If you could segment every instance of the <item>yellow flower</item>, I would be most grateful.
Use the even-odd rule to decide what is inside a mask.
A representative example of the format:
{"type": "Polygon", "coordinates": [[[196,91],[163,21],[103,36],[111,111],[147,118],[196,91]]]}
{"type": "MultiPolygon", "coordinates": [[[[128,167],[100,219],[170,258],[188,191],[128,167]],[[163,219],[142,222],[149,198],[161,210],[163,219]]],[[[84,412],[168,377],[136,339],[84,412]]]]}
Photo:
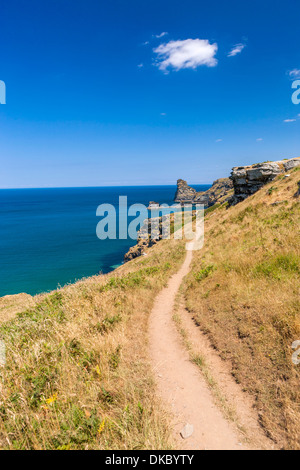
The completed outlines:
{"type": "Polygon", "coordinates": [[[54,394],[47,399],[46,402],[47,404],[51,404],[55,402],[57,399],[57,393],[54,394]]]}
{"type": "Polygon", "coordinates": [[[95,369],[96,373],[100,376],[98,377],[101,377],[101,372],[98,364],[95,369]]]}
{"type": "Polygon", "coordinates": [[[105,418],[100,425],[98,431],[99,436],[103,431],[105,426],[105,418]]]}

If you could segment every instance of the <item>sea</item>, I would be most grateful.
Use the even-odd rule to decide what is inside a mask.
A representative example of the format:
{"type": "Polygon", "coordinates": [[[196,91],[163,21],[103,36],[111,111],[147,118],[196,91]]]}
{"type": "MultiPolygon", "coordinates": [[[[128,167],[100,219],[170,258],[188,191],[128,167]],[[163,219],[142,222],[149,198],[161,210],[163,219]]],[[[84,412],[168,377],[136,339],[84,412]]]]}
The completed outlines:
{"type": "MultiPolygon", "coordinates": [[[[83,278],[111,271],[122,264],[124,255],[137,241],[130,239],[100,240],[96,234],[96,228],[100,218],[96,216],[97,207],[102,204],[110,204],[115,207],[118,221],[120,196],[127,196],[128,206],[139,203],[148,206],[150,201],[171,205],[174,204],[176,186],[147,186],[125,187],[116,187],[21,189],[0,189],[0,297],[24,292],[32,295],[50,291],[83,278]]],[[[193,185],[197,191],[206,191],[211,185],[193,185]]],[[[128,216],[128,224],[134,218],[128,216]]]]}

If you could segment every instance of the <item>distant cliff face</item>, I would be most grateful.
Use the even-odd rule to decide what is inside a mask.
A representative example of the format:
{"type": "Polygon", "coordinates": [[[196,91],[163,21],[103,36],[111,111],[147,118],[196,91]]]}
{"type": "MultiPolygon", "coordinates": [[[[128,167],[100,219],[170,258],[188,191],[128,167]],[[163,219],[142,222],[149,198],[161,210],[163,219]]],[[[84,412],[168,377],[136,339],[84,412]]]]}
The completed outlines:
{"type": "Polygon", "coordinates": [[[249,166],[237,167],[233,168],[230,178],[232,180],[234,189],[234,194],[230,201],[230,205],[234,205],[244,200],[259,190],[264,185],[274,180],[279,175],[289,171],[294,168],[300,165],[300,158],[293,158],[295,159],[284,160],[276,162],[268,162],[249,166]]]}
{"type": "Polygon", "coordinates": [[[137,244],[129,249],[129,250],[124,256],[124,262],[127,262],[138,257],[146,254],[147,249],[151,247],[156,244],[163,239],[163,221],[169,217],[164,215],[164,216],[149,218],[145,220],[143,225],[138,233],[137,244]]]}
{"type": "Polygon", "coordinates": [[[279,175],[287,172],[300,165],[300,157],[274,162],[267,162],[248,166],[234,167],[229,178],[224,178],[216,180],[208,191],[197,193],[195,189],[189,186],[186,181],[179,179],[177,182],[177,191],[175,197],[175,202],[184,203],[203,204],[207,207],[211,207],[217,203],[223,203],[228,201],[230,205],[234,205],[244,200],[259,190],[266,184],[274,180],[279,175]]]}
{"type": "Polygon", "coordinates": [[[181,179],[180,178],[177,182],[177,191],[175,197],[175,202],[185,202],[189,203],[193,202],[194,199],[197,193],[195,189],[189,186],[188,186],[187,182],[181,179]]]}
{"type": "Polygon", "coordinates": [[[229,178],[222,178],[215,181],[210,189],[205,192],[201,193],[197,193],[193,203],[203,204],[209,208],[217,203],[223,203],[228,201],[232,197],[233,191],[233,181],[229,178]]]}
{"type": "Polygon", "coordinates": [[[187,182],[181,179],[177,180],[177,191],[175,197],[175,202],[185,203],[202,204],[209,207],[219,202],[221,203],[225,202],[232,196],[233,190],[233,182],[228,178],[223,178],[215,181],[210,189],[205,192],[199,192],[197,193],[195,189],[189,186],[188,186],[187,182]]]}

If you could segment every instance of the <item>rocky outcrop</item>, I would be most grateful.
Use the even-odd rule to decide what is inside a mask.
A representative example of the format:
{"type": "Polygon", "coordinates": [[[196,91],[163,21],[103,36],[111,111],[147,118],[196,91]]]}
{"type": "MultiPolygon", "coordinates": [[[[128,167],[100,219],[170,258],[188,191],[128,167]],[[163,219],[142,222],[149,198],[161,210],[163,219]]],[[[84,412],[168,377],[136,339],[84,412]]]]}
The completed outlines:
{"type": "Polygon", "coordinates": [[[290,171],[294,168],[300,166],[300,157],[273,162],[266,162],[258,164],[246,166],[234,167],[231,174],[230,178],[224,178],[216,180],[208,191],[197,193],[195,189],[189,186],[186,181],[179,179],[177,182],[177,191],[175,197],[175,202],[183,203],[204,204],[207,208],[219,203],[223,203],[228,201],[230,205],[234,205],[244,200],[259,190],[266,184],[274,180],[278,175],[286,173],[290,171]]]}
{"type": "Polygon", "coordinates": [[[229,178],[222,178],[215,181],[210,189],[205,192],[198,193],[194,199],[193,203],[203,204],[207,207],[211,207],[217,203],[223,203],[228,201],[232,197],[233,191],[233,181],[229,178]]]}
{"type": "Polygon", "coordinates": [[[230,201],[230,205],[234,205],[244,200],[259,190],[266,184],[271,182],[279,175],[289,171],[298,166],[300,166],[300,158],[293,158],[295,159],[284,160],[276,162],[267,162],[250,166],[236,167],[233,168],[230,178],[233,182],[234,194],[230,201]]]}
{"type": "Polygon", "coordinates": [[[175,197],[175,202],[186,203],[192,203],[197,193],[195,189],[189,186],[185,180],[179,179],[177,182],[177,191],[175,197]]]}
{"type": "Polygon", "coordinates": [[[278,163],[282,163],[286,172],[291,170],[296,167],[300,166],[300,157],[291,159],[288,160],[284,160],[281,162],[278,163]]]}
{"type": "Polygon", "coordinates": [[[131,247],[129,251],[124,255],[124,262],[130,261],[136,258],[145,254],[147,248],[149,248],[156,244],[162,239],[162,235],[163,231],[162,225],[163,219],[168,216],[159,217],[151,218],[145,220],[144,224],[138,234],[138,238],[136,246],[131,247]]]}
{"type": "Polygon", "coordinates": [[[138,243],[134,246],[130,248],[128,252],[124,255],[124,262],[127,262],[132,260],[145,254],[146,253],[146,249],[149,248],[157,243],[157,241],[156,240],[152,240],[148,239],[150,240],[138,240],[138,243]]]}
{"type": "Polygon", "coordinates": [[[179,202],[182,204],[187,203],[198,204],[202,204],[208,207],[215,205],[217,203],[221,203],[225,202],[232,196],[233,190],[233,181],[229,178],[223,178],[215,181],[210,189],[204,192],[196,192],[196,190],[188,185],[186,181],[179,179],[177,182],[177,191],[175,197],[175,202],[179,202]]]}
{"type": "Polygon", "coordinates": [[[300,197],[300,181],[298,181],[297,185],[298,183],[298,190],[294,196],[295,197],[297,198],[300,197]]]}

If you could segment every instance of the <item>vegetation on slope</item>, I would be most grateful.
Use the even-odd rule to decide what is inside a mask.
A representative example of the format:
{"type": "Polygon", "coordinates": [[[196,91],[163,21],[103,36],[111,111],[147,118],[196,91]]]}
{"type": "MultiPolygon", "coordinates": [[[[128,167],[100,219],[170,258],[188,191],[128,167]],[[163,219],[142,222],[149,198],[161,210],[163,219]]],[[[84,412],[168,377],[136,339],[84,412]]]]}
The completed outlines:
{"type": "Polygon", "coordinates": [[[244,388],[255,396],[262,424],[269,435],[285,448],[300,449],[300,392],[299,388],[300,368],[292,363],[292,343],[300,338],[300,211],[298,187],[300,173],[298,167],[286,178],[281,176],[245,201],[229,209],[225,206],[217,207],[206,215],[206,236],[204,249],[195,253],[191,272],[186,280],[184,288],[187,307],[201,328],[206,333],[223,358],[231,362],[233,375],[244,388]]]}
{"type": "MultiPolygon", "coordinates": [[[[184,241],[163,240],[148,251],[148,256],[135,259],[109,275],[90,278],[47,295],[38,296],[31,305],[11,320],[12,312],[7,310],[7,322],[0,324],[0,339],[4,340],[7,348],[7,365],[0,370],[0,447],[12,449],[161,449],[170,447],[168,418],[155,397],[155,389],[147,354],[147,321],[156,295],[182,263],[185,253],[184,241]]],[[[217,204],[206,211],[206,236],[204,248],[195,253],[191,272],[184,284],[186,304],[195,319],[224,359],[232,363],[232,373],[243,388],[255,396],[261,422],[268,434],[284,448],[300,449],[300,407],[299,385],[300,367],[292,363],[292,343],[300,338],[300,301],[299,186],[300,173],[296,168],[287,179],[281,176],[245,201],[232,208],[217,204]]],[[[1,309],[1,321],[5,320],[5,310],[1,309]]]]}
{"type": "Polygon", "coordinates": [[[0,339],[4,340],[7,348],[7,363],[5,368],[0,369],[0,448],[14,449],[161,449],[170,447],[169,434],[166,417],[155,397],[155,391],[147,356],[147,345],[146,340],[148,315],[151,310],[155,296],[183,261],[185,251],[183,242],[171,240],[162,242],[151,250],[151,254],[128,263],[109,275],[93,277],[40,298],[37,304],[18,314],[16,318],[0,325],[0,339]]]}

